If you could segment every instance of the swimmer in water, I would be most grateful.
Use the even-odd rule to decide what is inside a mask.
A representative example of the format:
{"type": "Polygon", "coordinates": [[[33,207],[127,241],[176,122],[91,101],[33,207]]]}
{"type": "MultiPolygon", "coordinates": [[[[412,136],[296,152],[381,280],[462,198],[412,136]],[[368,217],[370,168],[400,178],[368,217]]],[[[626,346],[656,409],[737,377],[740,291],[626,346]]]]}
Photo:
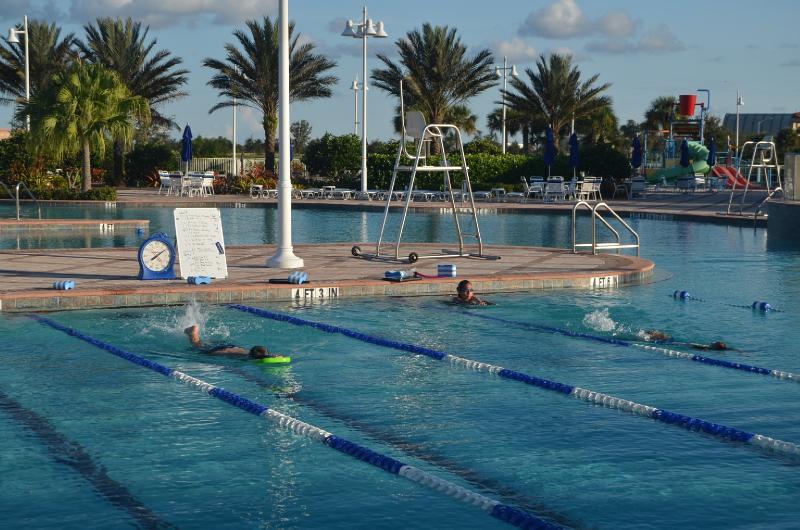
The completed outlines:
{"type": "Polygon", "coordinates": [[[238,358],[261,359],[275,356],[268,351],[264,346],[257,345],[248,350],[233,344],[210,345],[203,342],[200,336],[200,327],[196,324],[186,328],[184,332],[187,336],[192,346],[203,353],[234,358],[238,358]]]}
{"type": "Polygon", "coordinates": [[[637,337],[647,342],[662,343],[670,343],[670,344],[686,346],[694,349],[707,351],[711,350],[716,351],[720,351],[731,350],[725,342],[717,341],[707,344],[674,341],[670,335],[660,330],[645,330],[636,335],[637,337]]]}
{"type": "Polygon", "coordinates": [[[462,280],[457,287],[457,295],[452,301],[456,303],[468,305],[476,305],[483,306],[494,305],[493,303],[479,299],[474,293],[471,282],[468,280],[462,280]]]}

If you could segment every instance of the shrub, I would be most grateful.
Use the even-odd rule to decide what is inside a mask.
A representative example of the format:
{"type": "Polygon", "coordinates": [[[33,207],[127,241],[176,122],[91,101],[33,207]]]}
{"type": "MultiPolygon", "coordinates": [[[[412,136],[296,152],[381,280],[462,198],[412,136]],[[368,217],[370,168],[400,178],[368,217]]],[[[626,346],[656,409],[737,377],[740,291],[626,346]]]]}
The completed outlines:
{"type": "Polygon", "coordinates": [[[160,143],[144,143],[136,145],[132,151],[126,155],[126,184],[130,186],[153,186],[158,185],[157,170],[177,169],[175,154],[171,147],[160,143]]]}
{"type": "Polygon", "coordinates": [[[221,193],[249,193],[251,185],[262,185],[264,188],[275,189],[277,184],[277,179],[274,174],[266,170],[263,163],[257,163],[249,167],[239,175],[226,180],[227,188],[225,191],[217,189],[215,180],[215,191],[221,193]]]}
{"type": "Polygon", "coordinates": [[[361,152],[360,139],[355,134],[338,136],[327,133],[323,137],[311,141],[306,148],[304,160],[311,174],[322,176],[329,180],[334,184],[344,184],[348,178],[353,178],[360,168],[361,152]]]}
{"type": "Polygon", "coordinates": [[[498,142],[486,137],[480,137],[482,138],[477,138],[465,144],[464,147],[465,153],[470,154],[476,154],[480,153],[487,154],[498,155],[502,154],[502,147],[498,142]]]}
{"type": "Polygon", "coordinates": [[[37,199],[42,200],[85,200],[108,201],[115,201],[117,198],[117,193],[115,188],[107,187],[100,187],[84,192],[76,189],[56,188],[37,188],[32,190],[37,199]]]}

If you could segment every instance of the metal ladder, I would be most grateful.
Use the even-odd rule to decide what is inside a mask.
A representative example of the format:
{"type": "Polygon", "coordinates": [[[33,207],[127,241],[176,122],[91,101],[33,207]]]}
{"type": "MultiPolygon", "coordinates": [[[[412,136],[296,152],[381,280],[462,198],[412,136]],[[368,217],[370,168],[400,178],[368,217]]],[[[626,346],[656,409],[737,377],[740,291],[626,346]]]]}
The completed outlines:
{"type": "Polygon", "coordinates": [[[454,124],[426,124],[423,115],[417,111],[410,111],[406,117],[403,99],[403,83],[401,79],[400,91],[401,138],[386,199],[383,219],[374,254],[363,253],[358,245],[351,248],[352,255],[372,259],[401,260],[401,243],[411,201],[413,196],[415,179],[418,172],[443,172],[444,188],[444,195],[449,200],[459,244],[458,251],[443,250],[440,254],[421,255],[416,252],[408,253],[408,262],[413,263],[420,259],[448,257],[476,257],[499,260],[499,256],[484,256],[482,238],[460,131],[454,124]],[[404,172],[410,173],[404,196],[405,203],[396,243],[384,245],[383,240],[398,174],[404,172]],[[454,165],[448,162],[444,139],[447,132],[453,132],[459,152],[460,165],[454,165]],[[475,233],[463,233],[459,212],[467,209],[474,224],[475,233]],[[457,192],[453,189],[450,171],[463,173],[466,193],[457,192]],[[432,165],[428,163],[430,146],[433,141],[439,147],[441,154],[440,165],[432,165]],[[477,253],[468,253],[465,243],[465,237],[474,237],[477,245],[477,253]],[[414,139],[413,153],[409,153],[406,146],[407,136],[414,139]],[[467,199],[467,206],[457,207],[455,193],[460,193],[461,204],[467,199]],[[412,165],[400,164],[404,158],[412,160],[412,165]],[[390,251],[393,247],[394,255],[390,258],[390,251]]]}
{"type": "MultiPolygon", "coordinates": [[[[743,215],[746,196],[749,188],[754,167],[757,171],[757,176],[761,174],[761,170],[764,169],[766,178],[767,196],[756,208],[754,217],[757,217],[762,206],[773,197],[776,192],[784,193],[780,173],[781,166],[778,164],[777,155],[777,151],[774,141],[747,141],[742,147],[742,152],[737,161],[737,175],[740,175],[741,161],[745,152],[748,147],[752,147],[752,155],[747,175],[747,179],[742,196],[738,214],[743,215]],[[768,173],[770,169],[775,169],[776,173],[777,185],[774,189],[770,189],[770,179],[768,173]]],[[[736,180],[734,180],[730,195],[729,202],[726,214],[730,215],[735,189],[736,191],[736,180]]]]}
{"type": "Polygon", "coordinates": [[[9,187],[4,182],[0,181],[0,185],[11,198],[15,200],[16,212],[16,220],[21,220],[20,191],[22,187],[37,207],[38,213],[38,218],[42,220],[41,210],[41,206],[34,195],[24,182],[19,182],[15,187],[15,193],[12,193],[9,187]]]}
{"type": "Polygon", "coordinates": [[[616,250],[617,255],[621,249],[636,249],[637,258],[640,254],[640,238],[637,232],[630,227],[613,209],[603,202],[599,202],[593,206],[585,201],[580,201],[572,208],[572,247],[573,253],[577,253],[579,248],[592,248],[592,253],[596,255],[598,250],[616,250]],[[589,243],[578,243],[577,240],[576,228],[577,212],[582,206],[590,211],[592,216],[592,241],[589,243]],[[622,243],[619,232],[610,225],[603,216],[599,213],[598,209],[603,209],[612,215],[635,239],[636,243],[622,243]],[[616,239],[616,242],[597,242],[597,222],[598,220],[612,232],[616,239]]]}

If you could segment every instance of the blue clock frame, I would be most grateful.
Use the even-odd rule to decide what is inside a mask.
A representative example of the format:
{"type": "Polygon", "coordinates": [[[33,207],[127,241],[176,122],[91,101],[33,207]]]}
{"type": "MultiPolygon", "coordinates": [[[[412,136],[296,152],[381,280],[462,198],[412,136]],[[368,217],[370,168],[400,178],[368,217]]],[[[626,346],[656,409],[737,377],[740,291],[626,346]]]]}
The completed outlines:
{"type": "Polygon", "coordinates": [[[176,279],[174,268],[176,257],[176,249],[165,233],[156,233],[145,240],[140,247],[138,251],[139,273],[138,280],[165,280],[176,279]],[[170,257],[169,262],[166,268],[159,271],[149,268],[145,262],[143,254],[145,248],[154,241],[159,241],[165,244],[170,257]]]}

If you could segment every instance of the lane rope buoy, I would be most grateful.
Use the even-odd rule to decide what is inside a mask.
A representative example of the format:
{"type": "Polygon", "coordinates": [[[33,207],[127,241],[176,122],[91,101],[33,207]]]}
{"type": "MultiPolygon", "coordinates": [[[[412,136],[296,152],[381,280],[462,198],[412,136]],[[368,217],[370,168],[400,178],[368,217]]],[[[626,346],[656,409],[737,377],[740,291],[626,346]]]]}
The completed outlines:
{"type": "Polygon", "coordinates": [[[750,444],[765,450],[767,454],[776,453],[781,455],[800,456],[800,445],[753,433],[651,406],[634,402],[599,392],[546,379],[498,366],[468,359],[425,347],[378,337],[339,326],[313,321],[254,307],[237,304],[230,304],[229,308],[277,321],[314,328],[328,333],[339,334],[372,344],[418,354],[476,371],[492,373],[500,377],[517,381],[540,388],[572,396],[588,402],[650,418],[668,424],[674,425],[690,431],[705,433],[727,441],[737,441],[750,444]]]}
{"type": "Polygon", "coordinates": [[[40,315],[30,314],[29,317],[45,325],[88,343],[133,363],[184,383],[240,409],[268,420],[282,428],[320,442],[331,448],[388,472],[397,475],[458,500],[477,507],[497,519],[523,529],[558,530],[562,527],[513,506],[504,504],[446,480],[333,434],[320,428],[279,412],[249,399],[159,363],[124,350],[40,315]]]}
{"type": "MultiPolygon", "coordinates": [[[[782,312],[784,311],[774,308],[769,302],[761,301],[754,301],[749,305],[733,304],[722,302],[714,302],[722,306],[730,307],[750,309],[764,313],[773,312],[782,312]]],[[[686,290],[674,290],[671,296],[674,300],[688,301],[711,302],[712,301],[696,297],[686,290]]]]}
{"type": "Polygon", "coordinates": [[[634,347],[663,354],[670,357],[688,360],[708,365],[763,375],[768,375],[779,379],[800,383],[800,374],[779,370],[750,365],[743,363],[713,358],[687,352],[620,339],[612,338],[543,325],[516,321],[488,315],[465,311],[464,315],[491,321],[499,322],[521,328],[547,332],[587,340],[615,345],[623,347],[634,347]]]}

